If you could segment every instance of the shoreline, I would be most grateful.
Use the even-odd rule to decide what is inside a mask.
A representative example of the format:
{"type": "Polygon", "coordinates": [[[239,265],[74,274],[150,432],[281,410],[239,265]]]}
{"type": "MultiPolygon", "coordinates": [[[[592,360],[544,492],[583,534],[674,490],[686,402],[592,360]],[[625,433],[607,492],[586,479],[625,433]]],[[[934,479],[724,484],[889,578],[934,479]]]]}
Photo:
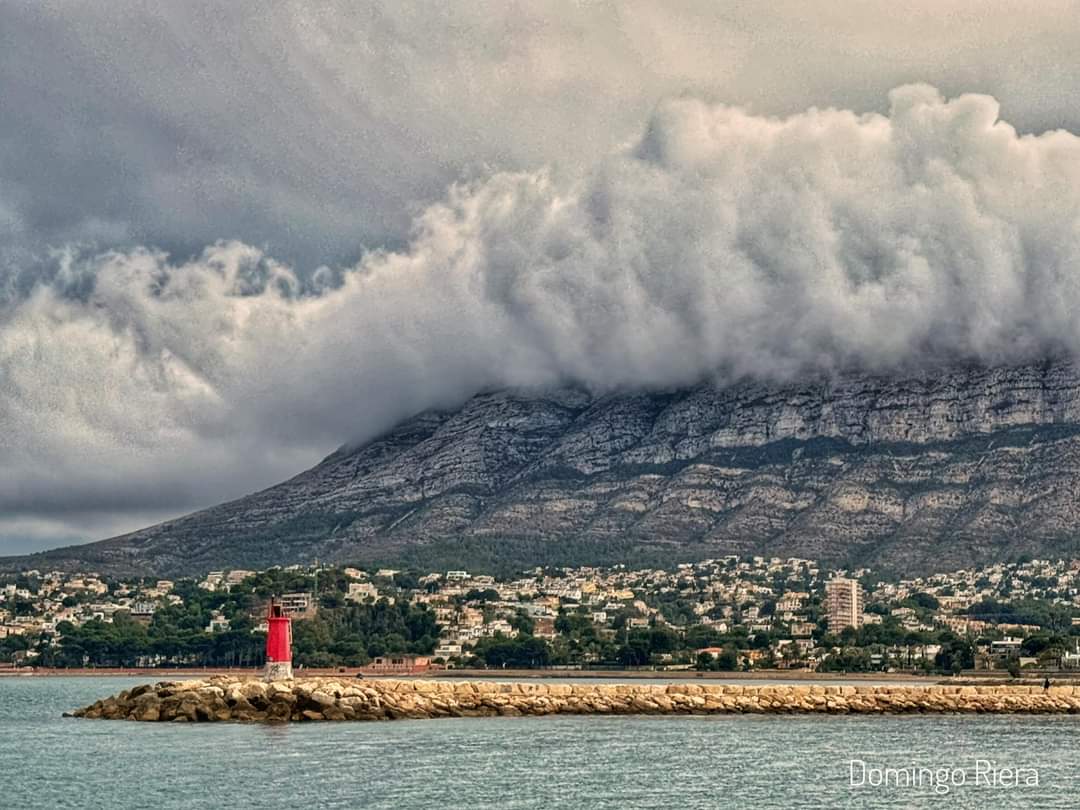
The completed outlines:
{"type": "MultiPolygon", "coordinates": [[[[942,680],[949,681],[946,676],[905,673],[838,673],[792,670],[714,671],[679,670],[631,670],[475,669],[470,668],[433,670],[411,673],[377,672],[361,667],[296,669],[296,678],[321,677],[355,678],[359,674],[366,678],[423,679],[542,680],[595,679],[618,680],[691,680],[714,681],[737,680],[786,681],[890,681],[916,683],[930,683],[942,680]]],[[[191,669],[112,667],[108,668],[42,668],[0,669],[0,678],[9,677],[49,678],[54,677],[146,677],[160,680],[203,678],[215,676],[262,677],[263,667],[241,668],[195,668],[191,669]]]]}
{"type": "MultiPolygon", "coordinates": [[[[425,680],[449,682],[467,679],[490,682],[509,680],[532,682],[555,681],[697,681],[708,682],[759,681],[764,684],[792,682],[865,683],[869,682],[926,686],[1040,686],[1046,676],[1055,685],[1080,685],[1080,675],[1060,673],[1036,673],[1014,680],[1005,673],[994,671],[965,672],[955,676],[910,673],[824,672],[792,670],[755,670],[748,672],[727,672],[683,670],[559,670],[506,669],[502,670],[467,669],[431,670],[415,673],[373,672],[364,668],[344,668],[315,668],[296,671],[296,679],[332,679],[353,680],[360,676],[367,680],[425,680]]],[[[251,668],[203,668],[181,669],[137,668],[48,668],[0,669],[0,680],[7,678],[117,677],[144,678],[155,681],[181,681],[225,677],[241,679],[260,679],[263,675],[263,667],[251,668]]]]}
{"type": "Polygon", "coordinates": [[[512,669],[496,670],[471,669],[457,669],[434,673],[424,673],[427,678],[463,678],[493,680],[507,679],[522,680],[569,679],[650,680],[667,679],[717,681],[746,680],[775,681],[890,681],[916,683],[933,683],[944,676],[903,673],[836,673],[796,670],[753,670],[748,672],[730,671],[662,670],[549,670],[512,669]]]}

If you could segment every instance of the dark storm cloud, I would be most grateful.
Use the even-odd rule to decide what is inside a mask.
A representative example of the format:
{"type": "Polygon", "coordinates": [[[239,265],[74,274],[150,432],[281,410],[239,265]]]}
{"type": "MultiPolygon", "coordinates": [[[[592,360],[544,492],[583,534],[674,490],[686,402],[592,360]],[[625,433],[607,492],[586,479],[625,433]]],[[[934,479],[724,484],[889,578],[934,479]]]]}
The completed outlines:
{"type": "Polygon", "coordinates": [[[1054,124],[1080,131],[1072,94],[1079,82],[1074,4],[934,4],[935,13],[866,4],[467,4],[448,12],[406,4],[330,6],[315,13],[308,4],[141,4],[7,3],[0,15],[0,531],[23,544],[95,536],[252,490],[296,471],[343,440],[362,439],[420,408],[452,404],[485,387],[575,382],[597,389],[684,384],[705,376],[782,378],[856,368],[888,371],[946,357],[998,363],[1080,348],[1076,323],[1080,147],[1069,132],[1024,136],[1054,124]],[[932,79],[949,95],[967,89],[995,93],[1013,130],[989,95],[965,95],[948,102],[926,84],[889,89],[911,79],[932,79]]]}
{"type": "Polygon", "coordinates": [[[593,162],[619,142],[633,137],[660,98],[686,92],[768,113],[792,113],[813,104],[880,111],[887,90],[909,81],[929,81],[950,94],[967,91],[995,94],[1011,122],[1025,132],[1059,125],[1079,130],[1080,16],[1075,3],[964,3],[947,0],[924,4],[852,3],[536,3],[474,2],[457,4],[258,2],[35,2],[4,2],[0,27],[0,234],[30,249],[79,241],[103,247],[144,243],[190,255],[219,239],[239,239],[307,269],[355,258],[362,246],[403,245],[410,217],[463,175],[552,164],[574,171],[593,162]]]}

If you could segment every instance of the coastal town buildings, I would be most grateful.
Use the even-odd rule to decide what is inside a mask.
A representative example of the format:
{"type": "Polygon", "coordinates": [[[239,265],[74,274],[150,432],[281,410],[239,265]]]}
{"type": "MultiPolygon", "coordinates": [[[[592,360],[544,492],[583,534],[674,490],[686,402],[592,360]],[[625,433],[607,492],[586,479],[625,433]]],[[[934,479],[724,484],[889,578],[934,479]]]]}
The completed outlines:
{"type": "Polygon", "coordinates": [[[428,656],[405,655],[394,655],[392,656],[378,656],[368,665],[367,669],[374,674],[387,675],[410,675],[422,673],[428,671],[431,665],[431,660],[428,656]]]}
{"type": "Polygon", "coordinates": [[[379,595],[378,589],[373,583],[367,582],[350,582],[345,596],[346,600],[353,602],[363,602],[369,599],[377,599],[379,595]]]}
{"type": "Polygon", "coordinates": [[[280,605],[283,613],[294,619],[306,619],[314,617],[317,612],[317,605],[311,592],[282,593],[277,601],[280,605]]]}
{"type": "MultiPolygon", "coordinates": [[[[1072,560],[1025,560],[912,578],[878,578],[865,569],[831,569],[809,559],[726,556],[667,568],[595,567],[539,568],[503,577],[460,570],[417,572],[298,565],[261,572],[221,570],[195,580],[116,579],[94,572],[30,571],[0,579],[0,661],[31,663],[63,648],[70,629],[134,623],[160,635],[160,627],[193,629],[227,640],[226,649],[242,646],[235,635],[265,633],[265,598],[255,598],[252,583],[280,580],[295,588],[276,595],[304,638],[304,622],[328,621],[314,638],[329,638],[325,650],[300,645],[312,661],[391,666],[405,654],[427,658],[429,666],[478,666],[522,650],[523,665],[662,667],[675,670],[698,667],[816,669],[1004,669],[1075,666],[1080,629],[1080,564],[1072,560]],[[347,614],[380,616],[390,609],[427,617],[431,627],[413,649],[378,644],[333,642],[332,633],[347,614]]],[[[157,653],[139,659],[149,665],[169,658],[157,653]]]]}
{"type": "Polygon", "coordinates": [[[828,581],[825,587],[828,629],[832,632],[837,633],[847,628],[859,628],[863,622],[863,609],[862,588],[856,580],[842,577],[836,577],[828,581]]]}

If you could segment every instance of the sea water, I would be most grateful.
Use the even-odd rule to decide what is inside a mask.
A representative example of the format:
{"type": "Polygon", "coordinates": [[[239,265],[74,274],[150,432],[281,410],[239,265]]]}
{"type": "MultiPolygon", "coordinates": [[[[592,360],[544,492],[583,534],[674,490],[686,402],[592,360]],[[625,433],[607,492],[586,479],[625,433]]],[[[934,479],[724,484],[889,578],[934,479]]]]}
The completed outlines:
{"type": "Polygon", "coordinates": [[[951,715],[937,716],[724,716],[473,718],[365,723],[314,723],[278,725],[147,723],[62,719],[61,714],[146,680],[144,678],[0,678],[0,808],[84,808],[91,810],[203,808],[382,808],[402,810],[413,808],[585,808],[998,807],[1080,807],[1077,759],[1080,749],[1080,716],[951,715]]]}

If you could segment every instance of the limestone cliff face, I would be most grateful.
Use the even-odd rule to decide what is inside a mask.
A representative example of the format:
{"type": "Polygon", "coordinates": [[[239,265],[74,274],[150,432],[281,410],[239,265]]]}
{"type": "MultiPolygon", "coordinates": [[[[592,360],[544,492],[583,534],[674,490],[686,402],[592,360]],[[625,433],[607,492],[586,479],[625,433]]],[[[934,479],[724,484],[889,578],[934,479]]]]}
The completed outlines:
{"type": "Polygon", "coordinates": [[[338,451],[310,470],[266,491],[113,540],[51,553],[37,563],[140,569],[171,574],[224,566],[250,567],[314,559],[445,564],[612,562],[647,557],[673,562],[731,553],[813,557],[832,562],[879,564],[902,570],[949,569],[1028,553],[1067,556],[1075,552],[1080,484],[1080,369],[1060,363],[893,379],[854,376],[815,384],[775,387],[752,384],[594,398],[579,391],[499,392],[476,396],[455,412],[421,414],[372,442],[338,451]]]}

